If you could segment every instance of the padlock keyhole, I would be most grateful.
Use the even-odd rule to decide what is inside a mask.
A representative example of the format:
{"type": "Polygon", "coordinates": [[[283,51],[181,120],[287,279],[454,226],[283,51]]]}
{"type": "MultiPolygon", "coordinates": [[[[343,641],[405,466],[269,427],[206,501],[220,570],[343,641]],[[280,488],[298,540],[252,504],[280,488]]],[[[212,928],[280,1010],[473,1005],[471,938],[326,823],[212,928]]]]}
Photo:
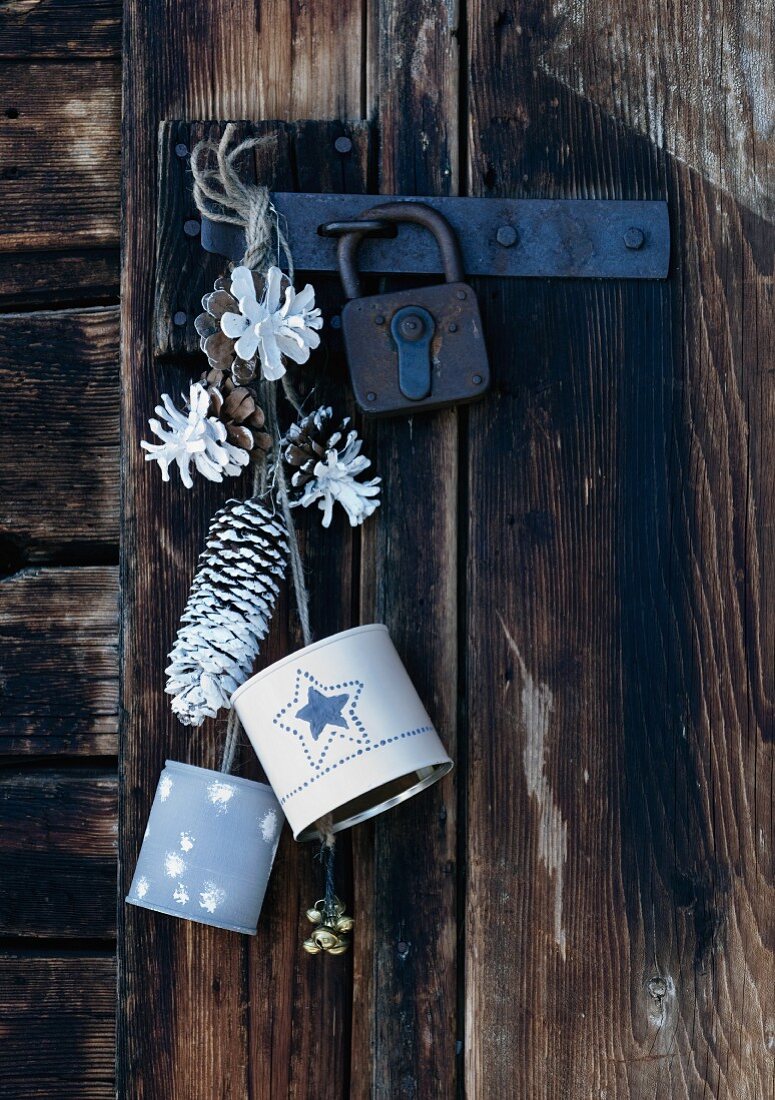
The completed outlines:
{"type": "Polygon", "coordinates": [[[399,330],[403,338],[409,341],[415,342],[423,337],[425,330],[425,326],[421,317],[416,314],[411,313],[404,317],[399,326],[399,330]]]}
{"type": "Polygon", "coordinates": [[[435,330],[435,323],[429,311],[419,306],[409,305],[397,311],[391,321],[390,330],[398,352],[398,377],[400,390],[406,398],[417,401],[425,399],[431,393],[431,345],[435,330]]]}

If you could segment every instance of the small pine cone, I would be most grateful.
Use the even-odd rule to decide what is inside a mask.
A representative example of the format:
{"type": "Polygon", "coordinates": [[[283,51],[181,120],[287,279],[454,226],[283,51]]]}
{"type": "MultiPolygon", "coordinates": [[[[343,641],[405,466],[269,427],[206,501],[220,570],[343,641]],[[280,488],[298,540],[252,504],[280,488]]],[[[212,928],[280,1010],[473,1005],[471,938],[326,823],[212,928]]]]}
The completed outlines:
{"type": "Polygon", "coordinates": [[[226,427],[228,441],[249,453],[256,449],[268,452],[273,443],[269,434],[261,430],[265,424],[265,416],[251,387],[235,385],[230,373],[220,368],[212,368],[201,376],[200,383],[207,389],[210,399],[208,415],[221,420],[226,427]]]}
{"type": "Polygon", "coordinates": [[[303,489],[315,476],[314,470],[317,463],[325,460],[326,453],[340,441],[349,422],[345,420],[336,432],[332,429],[332,411],[330,407],[322,406],[289,428],[284,441],[285,447],[283,454],[286,463],[292,470],[291,485],[297,489],[303,489]]]}
{"type": "Polygon", "coordinates": [[[322,525],[327,528],[331,523],[334,506],[337,502],[345,511],[352,527],[362,524],[379,506],[380,478],[363,481],[360,476],[372,463],[361,452],[363,442],[351,425],[349,418],[345,418],[336,429],[332,430],[332,409],[322,406],[290,428],[283,442],[282,456],[291,473],[291,506],[308,508],[316,503],[323,513],[322,525]]]}
{"type": "MultiPolygon", "coordinates": [[[[221,320],[224,314],[240,314],[239,295],[232,289],[232,273],[220,277],[215,281],[214,290],[204,295],[202,299],[203,312],[195,320],[195,328],[200,337],[200,347],[207,356],[210,366],[232,376],[238,386],[252,381],[260,372],[260,365],[256,351],[247,359],[241,358],[236,349],[237,340],[222,331],[221,320]]],[[[266,291],[266,279],[256,271],[247,272],[246,268],[236,268],[236,273],[244,272],[250,289],[250,279],[252,279],[254,299],[261,301],[266,291]]],[[[286,276],[282,274],[278,287],[281,297],[290,283],[286,276]]]]}
{"type": "Polygon", "coordinates": [[[261,641],[265,638],[286,566],[288,551],[287,527],[271,501],[231,500],[213,516],[167,668],[167,693],[173,695],[172,710],[184,725],[200,726],[206,717],[214,717],[220,709],[230,707],[230,696],[251,674],[261,641]]]}

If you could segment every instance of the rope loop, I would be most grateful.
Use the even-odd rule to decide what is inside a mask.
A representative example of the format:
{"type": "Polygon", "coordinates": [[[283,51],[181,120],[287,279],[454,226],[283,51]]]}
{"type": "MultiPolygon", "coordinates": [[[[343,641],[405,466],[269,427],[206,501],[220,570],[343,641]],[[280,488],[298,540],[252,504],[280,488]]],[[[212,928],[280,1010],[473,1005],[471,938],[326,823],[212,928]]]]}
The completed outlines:
{"type": "Polygon", "coordinates": [[[293,284],[294,272],[293,259],[281,219],[271,200],[268,188],[261,184],[243,181],[236,167],[237,161],[245,153],[276,142],[277,134],[248,138],[235,144],[237,128],[234,123],[228,123],[219,141],[204,139],[194,147],[191,157],[191,167],[194,180],[194,199],[199,213],[211,221],[235,225],[245,230],[246,245],[241,264],[252,269],[265,270],[274,264],[278,265],[284,255],[289,280],[293,284]]]}

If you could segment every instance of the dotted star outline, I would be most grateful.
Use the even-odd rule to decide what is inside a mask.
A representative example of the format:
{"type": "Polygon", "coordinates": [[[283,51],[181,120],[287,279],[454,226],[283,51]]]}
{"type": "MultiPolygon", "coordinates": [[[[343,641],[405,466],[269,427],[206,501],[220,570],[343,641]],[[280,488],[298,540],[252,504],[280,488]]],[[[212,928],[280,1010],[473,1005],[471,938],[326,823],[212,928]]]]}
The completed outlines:
{"type": "Polygon", "coordinates": [[[278,798],[281,805],[285,805],[293,798],[313,785],[320,780],[325,778],[325,774],[330,772],[358,757],[399,741],[421,735],[434,732],[434,727],[430,724],[406,731],[394,736],[388,737],[377,742],[369,743],[337,761],[332,765],[325,767],[316,775],[305,781],[278,798]]]}
{"type": "Polygon", "coordinates": [[[299,742],[310,766],[319,771],[323,766],[326,757],[334,741],[343,739],[355,745],[362,745],[368,742],[368,734],[356,711],[357,704],[364,687],[363,682],[358,680],[345,681],[335,684],[323,684],[313,673],[297,668],[295,678],[293,698],[273,717],[273,723],[286,732],[293,734],[299,742]],[[305,733],[298,729],[297,725],[282,720],[287,714],[297,708],[302,698],[302,691],[311,685],[322,694],[353,689],[347,702],[342,709],[342,713],[346,715],[350,728],[356,730],[360,736],[352,736],[345,730],[335,726],[327,735],[325,729],[321,732],[319,741],[327,737],[326,743],[316,758],[308,746],[305,733]]]}

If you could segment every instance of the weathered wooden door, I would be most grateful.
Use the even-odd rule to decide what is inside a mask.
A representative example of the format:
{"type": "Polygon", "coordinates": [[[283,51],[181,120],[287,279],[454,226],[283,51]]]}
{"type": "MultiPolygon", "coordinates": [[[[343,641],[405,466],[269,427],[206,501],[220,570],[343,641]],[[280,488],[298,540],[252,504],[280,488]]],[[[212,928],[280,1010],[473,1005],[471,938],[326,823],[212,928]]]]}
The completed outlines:
{"type": "MultiPolygon", "coordinates": [[[[127,887],[159,769],[165,757],[215,763],[214,730],[184,731],[169,714],[162,671],[217,490],[171,491],[145,469],[137,444],[158,392],[198,368],[186,355],[153,356],[154,289],[167,261],[156,245],[157,131],[162,119],[371,120],[379,143],[367,157],[360,126],[289,126],[288,188],[555,198],[666,198],[672,215],[672,266],[667,282],[481,279],[478,288],[494,377],[492,393],[470,408],[370,427],[375,466],[385,479],[384,504],[360,541],[341,531],[325,545],[305,536],[317,633],[376,619],[386,622],[457,764],[454,777],[354,833],[341,847],[358,928],[351,957],[309,960],[300,949],[304,911],[318,885],[309,850],[284,840],[256,941],[120,908],[119,1096],[137,1098],[293,1097],[674,1098],[775,1096],[773,793],[775,666],[771,444],[775,407],[773,372],[773,9],[756,1],[632,4],[401,0],[300,3],[181,0],[173,5],[128,0],[125,19],[123,341],[123,708],[120,897],[127,887]],[[333,144],[346,131],[354,149],[344,157],[333,144]]],[[[334,344],[320,378],[325,394],[349,401],[340,350],[334,344]]],[[[266,659],[298,643],[293,617],[283,608],[266,659]]],[[[334,277],[321,281],[328,317],[342,300],[334,277]]]]}

